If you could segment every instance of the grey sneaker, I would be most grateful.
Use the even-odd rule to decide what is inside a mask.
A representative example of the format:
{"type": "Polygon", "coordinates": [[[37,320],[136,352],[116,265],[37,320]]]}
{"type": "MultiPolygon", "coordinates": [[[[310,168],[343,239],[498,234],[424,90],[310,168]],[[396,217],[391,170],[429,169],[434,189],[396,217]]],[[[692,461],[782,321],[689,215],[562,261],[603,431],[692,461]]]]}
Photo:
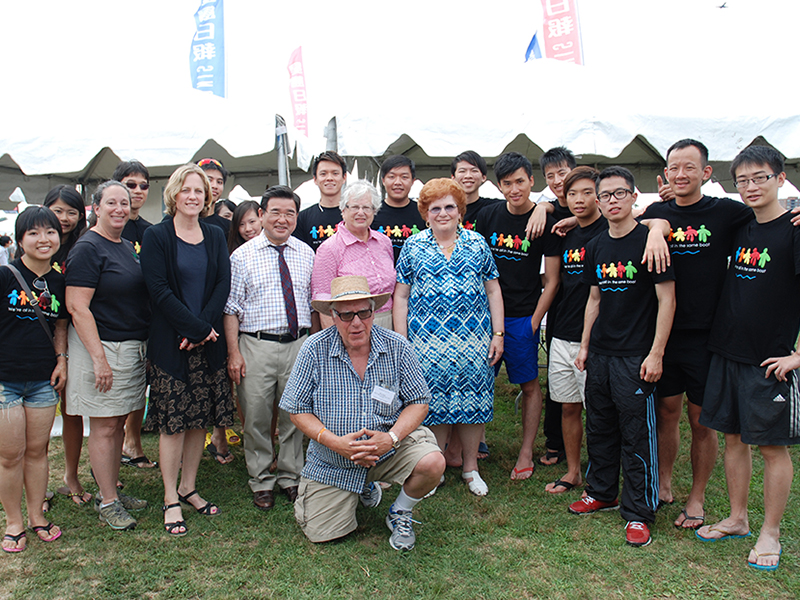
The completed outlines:
{"type": "Polygon", "coordinates": [[[112,529],[119,530],[130,530],[136,527],[137,522],[125,509],[119,500],[116,500],[107,506],[100,506],[97,504],[100,520],[108,524],[112,529]]]}
{"type": "Polygon", "coordinates": [[[386,518],[386,524],[392,532],[389,541],[392,548],[396,550],[413,550],[415,543],[415,535],[412,523],[419,522],[412,520],[412,511],[395,511],[393,504],[386,518]]]}
{"type": "Polygon", "coordinates": [[[380,504],[382,497],[382,487],[374,482],[370,482],[364,489],[360,495],[360,500],[363,506],[370,508],[376,507],[380,504]]]}
{"type": "Polygon", "coordinates": [[[136,511],[146,508],[148,504],[146,500],[141,499],[133,497],[118,491],[117,495],[119,500],[124,508],[129,511],[133,510],[136,511]]]}

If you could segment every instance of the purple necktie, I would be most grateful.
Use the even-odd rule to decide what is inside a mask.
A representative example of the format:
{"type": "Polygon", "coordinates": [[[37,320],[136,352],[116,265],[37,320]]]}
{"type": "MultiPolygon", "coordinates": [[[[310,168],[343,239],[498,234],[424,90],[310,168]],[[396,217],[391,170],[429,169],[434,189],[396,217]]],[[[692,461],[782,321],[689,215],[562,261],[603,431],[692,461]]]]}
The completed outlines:
{"type": "Polygon", "coordinates": [[[280,246],[271,246],[278,251],[278,261],[281,280],[281,284],[290,334],[296,338],[298,334],[298,320],[291,276],[289,270],[288,265],[284,257],[284,252],[286,245],[280,246]]]}

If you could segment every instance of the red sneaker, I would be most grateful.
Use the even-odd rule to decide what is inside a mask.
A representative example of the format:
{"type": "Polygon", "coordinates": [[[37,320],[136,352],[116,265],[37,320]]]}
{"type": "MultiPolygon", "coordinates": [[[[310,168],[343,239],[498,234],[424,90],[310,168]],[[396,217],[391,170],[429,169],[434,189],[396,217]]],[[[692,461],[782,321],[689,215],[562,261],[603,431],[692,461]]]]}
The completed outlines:
{"type": "Polygon", "coordinates": [[[626,528],[626,540],[629,545],[640,547],[648,545],[652,540],[652,539],[648,525],[642,522],[634,521],[628,521],[626,528]]]}
{"type": "Polygon", "coordinates": [[[618,499],[611,502],[605,502],[597,500],[588,495],[583,498],[569,505],[568,509],[571,513],[579,515],[589,514],[601,511],[615,510],[619,508],[618,499]]]}

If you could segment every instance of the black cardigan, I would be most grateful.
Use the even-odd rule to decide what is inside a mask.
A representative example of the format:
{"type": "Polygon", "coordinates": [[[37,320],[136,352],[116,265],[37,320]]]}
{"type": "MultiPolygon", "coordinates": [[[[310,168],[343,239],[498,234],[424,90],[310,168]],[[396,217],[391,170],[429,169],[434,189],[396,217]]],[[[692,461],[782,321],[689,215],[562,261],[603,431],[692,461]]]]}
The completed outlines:
{"type": "Polygon", "coordinates": [[[142,269],[151,300],[152,310],[148,355],[151,362],[182,382],[188,380],[188,353],[179,349],[180,342],[184,337],[194,344],[206,338],[213,327],[219,336],[216,342],[207,342],[202,348],[213,372],[224,366],[227,356],[227,350],[223,326],[223,312],[230,290],[230,265],[226,241],[220,228],[200,222],[208,258],[203,299],[203,308],[199,318],[192,314],[182,299],[177,270],[177,238],[172,217],[167,217],[160,223],[145,230],[140,257],[142,269]]]}

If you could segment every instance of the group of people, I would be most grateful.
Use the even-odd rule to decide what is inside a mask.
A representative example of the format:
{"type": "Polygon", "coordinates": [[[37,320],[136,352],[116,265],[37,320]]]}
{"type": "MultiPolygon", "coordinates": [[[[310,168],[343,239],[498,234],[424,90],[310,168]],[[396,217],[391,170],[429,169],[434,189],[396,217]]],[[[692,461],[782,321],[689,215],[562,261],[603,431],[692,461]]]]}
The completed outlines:
{"type": "Polygon", "coordinates": [[[406,156],[389,156],[380,169],[384,196],[368,181],[347,182],[346,161],[331,150],[316,157],[311,168],[321,201],[301,212],[299,196],[283,185],[268,188],[258,203],[220,200],[228,175],[221,162],[208,158],[175,170],[163,192],[167,216],[154,226],[138,215],[149,190],[149,173],[139,162],[126,162],[93,194],[94,225],[86,232],[81,195],[63,185],[19,216],[15,235],[22,255],[0,274],[7,301],[0,328],[25,346],[0,350],[0,406],[9,417],[0,424],[0,497],[7,514],[3,551],[19,552],[26,544],[21,502],[24,481],[29,527],[46,543],[62,534],[42,513],[47,481],[47,441],[57,402],[62,401],[66,466],[63,491],[79,505],[92,500],[76,478],[84,417],[90,417],[89,457],[99,490],[93,502],[101,520],[118,530],[136,527],[132,513],[147,504],[118,490],[120,463],[152,468],[140,445],[146,385],[150,390],[145,427],[159,431],[165,532],[174,537],[188,533],[182,504],[210,518],[222,511],[196,490],[196,474],[204,446],[223,465],[233,460],[226,436],[238,405],[253,506],[266,512],[275,506],[275,492],[285,494],[305,535],[314,543],[338,539],[356,529],[356,506],[377,507],[389,482],[402,486],[386,517],[393,549],[414,548],[413,508],[444,482],[445,465],[461,467],[464,484],[478,497],[490,493],[477,464],[489,452],[484,427],[493,417],[494,379],[504,363],[510,383],[519,385],[523,432],[511,480],[528,480],[537,466],[567,462],[567,473],[546,486],[548,493],[564,494],[584,484],[580,460],[585,407],[588,462],[583,496],[568,507],[576,515],[620,508],[629,545],[647,546],[656,510],[675,501],[670,480],[679,444],[678,424],[686,394],[692,433],[693,486],[676,525],[709,542],[750,535],[747,514],[751,443],[759,446],[765,459],[765,522],[747,563],[758,569],[775,570],[780,560],[779,527],[793,473],[787,447],[800,441],[797,339],[800,313],[792,299],[800,286],[800,230],[776,201],[785,176],[781,156],[769,147],[748,147],[734,161],[730,172],[745,204],[704,196],[700,188],[712,175],[703,143],[683,139],[669,148],[660,201],[635,219],[635,181],[628,169],[579,167],[569,149],[555,148],[543,154],[539,163],[555,201],[533,203],[533,165],[514,151],[498,157],[493,169],[503,201],[479,196],[489,171],[484,159],[470,150],[453,159],[450,177],[425,183],[416,202],[408,198],[416,168],[406,156]],[[716,430],[725,433],[731,517],[705,526],[704,494],[717,454],[716,430]],[[532,453],[545,402],[539,382],[539,331],[547,314],[548,384],[545,418],[546,454],[537,460],[532,453]]]}

